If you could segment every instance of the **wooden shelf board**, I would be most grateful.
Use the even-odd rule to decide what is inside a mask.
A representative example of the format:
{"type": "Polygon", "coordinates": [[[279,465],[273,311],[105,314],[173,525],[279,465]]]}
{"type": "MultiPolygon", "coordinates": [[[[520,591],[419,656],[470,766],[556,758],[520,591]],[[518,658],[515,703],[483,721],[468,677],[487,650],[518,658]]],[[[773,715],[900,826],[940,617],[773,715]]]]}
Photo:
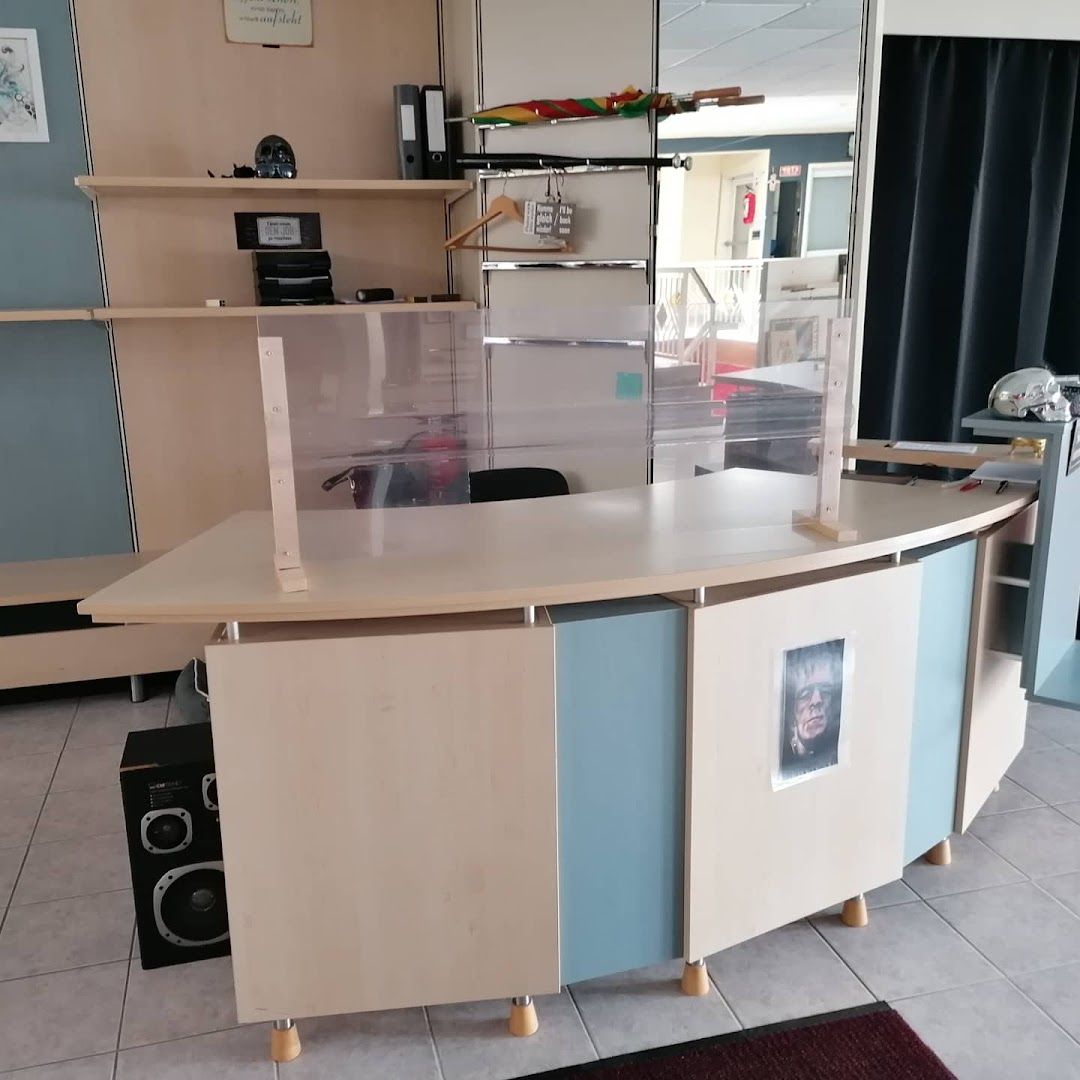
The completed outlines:
{"type": "Polygon", "coordinates": [[[156,552],[41,560],[0,564],[0,607],[83,599],[104,587],[117,581],[157,558],[162,553],[156,552]]]}
{"type": "Polygon", "coordinates": [[[92,309],[29,309],[0,311],[0,322],[51,322],[74,321],[89,321],[93,319],[92,309]]]}
{"type": "Polygon", "coordinates": [[[357,315],[378,313],[464,311],[475,310],[476,306],[471,300],[433,303],[334,304],[308,306],[166,307],[108,307],[94,310],[93,317],[99,321],[207,318],[244,318],[311,315],[357,315]]]}
{"type": "Polygon", "coordinates": [[[274,197],[301,195],[310,197],[385,198],[427,198],[444,197],[472,190],[472,183],[464,180],[327,180],[308,179],[281,180],[193,177],[116,177],[76,176],[74,185],[92,199],[102,195],[136,196],[245,197],[256,195],[274,197]]]}
{"type": "Polygon", "coordinates": [[[843,453],[845,458],[887,463],[950,468],[961,470],[974,470],[984,463],[1002,461],[1035,462],[1039,460],[1030,449],[1014,451],[1009,445],[987,444],[978,445],[976,453],[963,453],[947,451],[909,450],[896,449],[890,441],[859,439],[845,445],[843,453]]]}

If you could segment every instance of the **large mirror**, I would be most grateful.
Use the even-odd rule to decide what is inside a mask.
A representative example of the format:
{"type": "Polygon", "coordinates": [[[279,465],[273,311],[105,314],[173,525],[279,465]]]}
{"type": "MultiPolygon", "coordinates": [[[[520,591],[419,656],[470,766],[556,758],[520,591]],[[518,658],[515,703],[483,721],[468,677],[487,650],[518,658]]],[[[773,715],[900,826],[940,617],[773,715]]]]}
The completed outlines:
{"type": "Polygon", "coordinates": [[[656,259],[657,321],[675,329],[657,338],[655,384],[659,401],[706,393],[712,405],[711,417],[724,428],[725,465],[808,474],[816,471],[821,437],[824,376],[831,318],[848,313],[847,301],[863,10],[862,0],[660,0],[659,88],[680,95],[739,87],[738,103],[703,107],[664,118],[658,128],[660,153],[689,156],[693,167],[660,169],[656,259]]]}
{"type": "Polygon", "coordinates": [[[717,303],[724,334],[752,340],[760,333],[761,306],[790,298],[838,298],[843,291],[851,222],[862,0],[813,0],[809,3],[712,0],[662,0],[659,46],[660,88],[681,94],[704,89],[740,86],[744,95],[765,95],[764,103],[731,107],[707,107],[663,120],[659,127],[660,152],[691,155],[692,169],[662,169],[657,232],[657,302],[717,303]]]}

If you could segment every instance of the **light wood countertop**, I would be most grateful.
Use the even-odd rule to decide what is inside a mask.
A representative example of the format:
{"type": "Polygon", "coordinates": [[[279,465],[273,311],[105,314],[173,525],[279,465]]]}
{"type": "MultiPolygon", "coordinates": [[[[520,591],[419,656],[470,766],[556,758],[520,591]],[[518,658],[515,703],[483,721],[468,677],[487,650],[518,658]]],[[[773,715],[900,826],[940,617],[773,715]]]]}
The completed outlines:
{"type": "Polygon", "coordinates": [[[740,470],[640,487],[516,502],[371,511],[302,511],[301,548],[309,590],[290,594],[279,592],[274,570],[272,520],[269,511],[240,513],[84,601],[79,608],[99,621],[189,622],[352,619],[494,610],[673,592],[797,574],[882,557],[978,531],[1018,513],[1034,499],[1030,489],[1012,488],[999,496],[987,487],[963,493],[927,481],[908,487],[850,480],[843,482],[840,519],[858,532],[859,540],[838,544],[790,525],[792,512],[812,505],[815,478],[740,470]]]}

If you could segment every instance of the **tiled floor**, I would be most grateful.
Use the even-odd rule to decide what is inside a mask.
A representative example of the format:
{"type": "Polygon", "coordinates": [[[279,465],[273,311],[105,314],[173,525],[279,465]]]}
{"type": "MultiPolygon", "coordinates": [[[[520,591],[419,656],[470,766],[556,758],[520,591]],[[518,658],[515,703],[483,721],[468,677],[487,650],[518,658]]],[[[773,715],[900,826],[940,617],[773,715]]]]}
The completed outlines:
{"type": "MultiPolygon", "coordinates": [[[[871,894],[870,927],[853,931],[828,911],[708,958],[715,993],[691,1000],[677,991],[678,963],[584,984],[537,1003],[542,1026],[536,1036],[520,1041],[505,1035],[505,1001],[302,1021],[303,1055],[276,1073],[284,1080],[362,1077],[378,1080],[498,1080],[605,1056],[857,1005],[880,997],[890,1001],[961,1078],[1080,1078],[1080,715],[1033,708],[1027,747],[966,837],[954,838],[951,867],[913,863],[901,880],[871,894]]],[[[166,694],[137,707],[117,694],[0,708],[0,1075],[38,1080],[217,1080],[274,1079],[265,1026],[236,1026],[228,958],[149,972],[139,967],[116,776],[126,731],[167,722],[170,704],[166,694]]]]}

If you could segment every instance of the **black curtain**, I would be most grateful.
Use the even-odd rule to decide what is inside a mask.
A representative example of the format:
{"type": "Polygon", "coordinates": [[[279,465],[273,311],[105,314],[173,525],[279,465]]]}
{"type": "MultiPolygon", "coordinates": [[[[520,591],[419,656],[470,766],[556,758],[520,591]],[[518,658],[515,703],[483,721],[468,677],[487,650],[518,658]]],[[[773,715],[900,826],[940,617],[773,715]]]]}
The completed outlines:
{"type": "Polygon", "coordinates": [[[985,406],[990,387],[1004,372],[1026,366],[1047,366],[1059,374],[1075,373],[1080,361],[1080,43],[889,36],[884,45],[858,433],[863,437],[943,440],[961,437],[960,418],[985,406]]]}

